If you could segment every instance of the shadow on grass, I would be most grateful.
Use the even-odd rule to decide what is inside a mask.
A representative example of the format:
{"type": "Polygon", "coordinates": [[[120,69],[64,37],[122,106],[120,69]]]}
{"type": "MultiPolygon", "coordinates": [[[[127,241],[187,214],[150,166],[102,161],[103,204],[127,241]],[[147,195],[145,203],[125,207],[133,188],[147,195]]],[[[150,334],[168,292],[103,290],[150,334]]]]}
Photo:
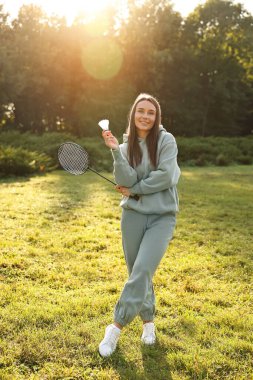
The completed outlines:
{"type": "MultiPolygon", "coordinates": [[[[75,176],[70,174],[63,171],[55,171],[54,174],[56,174],[58,179],[53,182],[50,182],[51,186],[54,186],[55,190],[56,190],[57,194],[61,194],[67,199],[74,201],[78,200],[82,201],[86,196],[91,195],[99,188],[102,187],[104,180],[99,178],[98,176],[90,172],[85,173],[82,175],[75,176]]],[[[108,190],[112,190],[109,186],[108,190]]],[[[113,188],[113,185],[110,186],[113,188]]]]}
{"type": "Polygon", "coordinates": [[[35,176],[29,176],[21,177],[17,176],[19,177],[9,176],[11,177],[0,177],[0,184],[3,183],[1,184],[6,184],[19,183],[26,182],[30,181],[31,178],[35,176]]]}
{"type": "Polygon", "coordinates": [[[152,379],[163,380],[172,380],[171,371],[168,361],[167,362],[166,348],[160,343],[158,337],[154,346],[149,346],[142,344],[141,346],[143,363],[144,373],[144,378],[148,380],[154,380],[152,379]]]}
{"type": "Polygon", "coordinates": [[[120,379],[123,380],[172,380],[171,371],[169,364],[166,357],[166,348],[160,344],[158,338],[154,346],[147,346],[141,343],[140,344],[140,348],[142,355],[142,362],[139,361],[135,364],[133,361],[129,362],[126,358],[120,347],[118,347],[115,353],[109,358],[104,360],[103,365],[104,368],[108,368],[108,365],[114,368],[116,372],[120,375],[120,379]]]}
{"type": "Polygon", "coordinates": [[[101,193],[104,194],[114,191],[114,186],[109,184],[109,185],[93,173],[86,173],[78,176],[72,175],[63,171],[55,171],[42,185],[43,191],[48,192],[50,201],[45,211],[46,214],[49,218],[57,216],[61,221],[65,221],[67,217],[69,221],[82,216],[88,220],[91,214],[90,210],[91,204],[93,208],[93,213],[96,212],[96,208],[102,200],[101,197],[101,193]]]}

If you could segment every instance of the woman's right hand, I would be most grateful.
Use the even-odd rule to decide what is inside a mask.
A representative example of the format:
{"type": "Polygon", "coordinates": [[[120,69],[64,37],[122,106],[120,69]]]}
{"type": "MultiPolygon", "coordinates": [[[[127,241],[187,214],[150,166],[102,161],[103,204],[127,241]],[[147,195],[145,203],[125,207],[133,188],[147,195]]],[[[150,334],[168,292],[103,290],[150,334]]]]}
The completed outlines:
{"type": "Polygon", "coordinates": [[[105,130],[107,131],[103,131],[102,133],[103,139],[104,137],[105,145],[107,146],[111,149],[119,149],[119,143],[117,139],[112,135],[111,131],[105,130]]]}

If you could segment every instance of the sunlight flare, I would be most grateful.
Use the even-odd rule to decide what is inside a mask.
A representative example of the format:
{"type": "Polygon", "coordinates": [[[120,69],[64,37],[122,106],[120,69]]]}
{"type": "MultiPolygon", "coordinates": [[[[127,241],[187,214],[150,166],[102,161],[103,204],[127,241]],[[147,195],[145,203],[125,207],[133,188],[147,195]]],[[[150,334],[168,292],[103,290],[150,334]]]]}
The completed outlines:
{"type": "Polygon", "coordinates": [[[89,75],[96,79],[104,80],[109,79],[115,76],[119,71],[122,65],[123,60],[123,56],[122,52],[120,48],[116,42],[109,38],[102,37],[93,40],[86,45],[84,47],[82,51],[82,63],[85,70],[89,75]]]}
{"type": "Polygon", "coordinates": [[[125,3],[125,0],[85,0],[79,1],[81,0],[63,1],[53,1],[45,0],[43,1],[37,1],[38,5],[40,5],[47,13],[60,15],[66,18],[68,24],[70,24],[80,15],[87,19],[91,19],[95,17],[102,12],[111,7],[116,8],[121,6],[121,3],[125,3]]]}

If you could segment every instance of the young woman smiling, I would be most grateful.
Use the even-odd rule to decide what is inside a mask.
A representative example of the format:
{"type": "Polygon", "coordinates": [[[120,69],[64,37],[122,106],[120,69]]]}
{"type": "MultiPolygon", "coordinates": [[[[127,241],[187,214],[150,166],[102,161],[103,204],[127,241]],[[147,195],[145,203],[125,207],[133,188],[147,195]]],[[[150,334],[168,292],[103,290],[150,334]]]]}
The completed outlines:
{"type": "Polygon", "coordinates": [[[129,276],[125,284],[120,297],[114,308],[114,322],[106,327],[105,335],[99,346],[99,352],[102,357],[110,356],[115,350],[122,328],[129,324],[138,314],[143,322],[143,331],[141,339],[144,344],[154,344],[156,339],[154,319],[155,315],[155,298],[152,278],[161,260],[172,237],[176,222],[176,214],[178,210],[178,199],[176,186],[180,176],[180,170],[177,163],[177,145],[174,137],[161,126],[161,110],[158,101],[152,96],[148,94],[140,94],[136,99],[131,109],[126,134],[123,135],[123,144],[119,145],[118,140],[112,135],[111,131],[104,131],[102,135],[107,146],[111,149],[114,161],[114,174],[117,185],[115,189],[123,195],[120,205],[122,209],[121,228],[123,249],[129,276]],[[133,197],[137,195],[139,200],[133,197]]]}

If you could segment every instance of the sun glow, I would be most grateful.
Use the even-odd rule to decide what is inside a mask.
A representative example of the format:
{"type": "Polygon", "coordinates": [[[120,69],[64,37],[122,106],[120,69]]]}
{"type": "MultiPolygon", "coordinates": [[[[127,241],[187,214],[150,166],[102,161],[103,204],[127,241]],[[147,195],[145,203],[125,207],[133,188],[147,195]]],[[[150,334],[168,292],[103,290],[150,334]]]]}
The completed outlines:
{"type": "Polygon", "coordinates": [[[125,9],[127,4],[126,0],[54,0],[56,1],[48,0],[9,0],[7,1],[2,1],[5,9],[9,12],[15,17],[17,15],[19,8],[23,5],[35,4],[41,7],[43,11],[49,15],[56,15],[61,17],[65,17],[68,24],[72,24],[76,17],[81,16],[88,20],[93,18],[108,8],[112,7],[122,12],[122,9],[125,9]]]}
{"type": "Polygon", "coordinates": [[[49,9],[48,10],[49,12],[51,7],[51,13],[53,12],[57,14],[60,14],[66,17],[68,24],[72,23],[75,18],[79,15],[83,15],[88,18],[92,18],[93,17],[104,10],[109,7],[115,7],[117,2],[118,1],[112,0],[73,0],[69,1],[60,1],[59,2],[53,1],[48,1],[48,5],[49,9]],[[59,4],[56,10],[56,3],[59,4]]]}
{"type": "MultiPolygon", "coordinates": [[[[127,6],[128,0],[0,0],[0,4],[4,4],[4,10],[10,13],[12,19],[17,16],[19,9],[22,5],[35,4],[41,7],[46,13],[50,15],[54,14],[65,18],[70,26],[76,17],[81,14],[86,19],[92,19],[109,7],[116,8],[123,17],[127,17],[127,6]]],[[[176,11],[180,12],[182,16],[186,17],[198,4],[204,4],[206,0],[170,0],[173,6],[176,11]]],[[[249,12],[253,13],[253,4],[252,0],[235,0],[236,3],[242,3],[249,12]]],[[[134,0],[138,3],[143,3],[147,0],[134,0]]]]}

